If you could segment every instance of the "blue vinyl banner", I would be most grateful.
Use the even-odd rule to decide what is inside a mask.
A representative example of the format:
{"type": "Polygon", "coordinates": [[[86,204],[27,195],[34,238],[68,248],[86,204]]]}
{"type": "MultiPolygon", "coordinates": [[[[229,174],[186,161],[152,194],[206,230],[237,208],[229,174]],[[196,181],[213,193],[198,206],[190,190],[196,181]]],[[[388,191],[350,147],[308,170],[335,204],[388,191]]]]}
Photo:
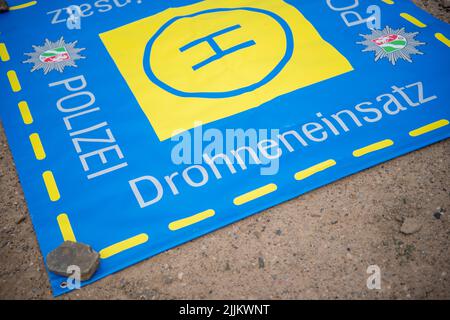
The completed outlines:
{"type": "MultiPolygon", "coordinates": [[[[43,257],[66,240],[90,244],[101,256],[99,270],[84,285],[173,247],[333,181],[448,137],[450,133],[449,47],[450,27],[405,0],[259,0],[59,0],[9,0],[10,11],[0,15],[0,87],[1,117],[19,174],[43,257]]],[[[50,281],[55,296],[67,292],[66,278],[49,272],[50,281]]]]}

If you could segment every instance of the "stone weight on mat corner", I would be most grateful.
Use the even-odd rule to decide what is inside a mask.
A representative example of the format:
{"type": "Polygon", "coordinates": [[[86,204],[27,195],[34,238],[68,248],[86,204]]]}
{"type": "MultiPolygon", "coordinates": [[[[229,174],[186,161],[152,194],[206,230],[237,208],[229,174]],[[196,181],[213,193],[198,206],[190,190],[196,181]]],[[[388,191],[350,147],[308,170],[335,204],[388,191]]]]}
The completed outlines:
{"type": "Polygon", "coordinates": [[[82,243],[69,241],[65,241],[59,246],[47,254],[46,262],[49,271],[59,275],[68,277],[74,274],[72,273],[68,273],[68,267],[72,265],[78,266],[80,269],[80,280],[83,281],[90,279],[98,268],[100,261],[100,255],[88,245],[82,243]]]}

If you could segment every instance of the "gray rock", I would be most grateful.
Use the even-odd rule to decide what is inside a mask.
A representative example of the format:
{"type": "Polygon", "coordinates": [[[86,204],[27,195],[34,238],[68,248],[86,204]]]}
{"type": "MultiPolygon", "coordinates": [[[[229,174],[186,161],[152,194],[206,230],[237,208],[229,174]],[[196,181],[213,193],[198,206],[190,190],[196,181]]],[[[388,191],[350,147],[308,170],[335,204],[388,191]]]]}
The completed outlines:
{"type": "Polygon", "coordinates": [[[442,212],[437,211],[438,212],[436,212],[432,215],[436,218],[434,219],[441,219],[442,215],[443,215],[442,212]]]}
{"type": "Polygon", "coordinates": [[[441,218],[443,215],[445,211],[443,208],[439,207],[437,208],[436,209],[436,210],[433,215],[436,219],[441,219],[441,218]]]}
{"type": "Polygon", "coordinates": [[[20,224],[26,220],[26,216],[25,215],[21,215],[21,217],[20,215],[16,221],[16,224],[20,224]]]}
{"type": "Polygon", "coordinates": [[[259,257],[258,260],[258,264],[260,269],[263,269],[265,266],[264,258],[263,257],[259,257]]]}
{"type": "Polygon", "coordinates": [[[415,219],[411,218],[405,218],[402,225],[400,229],[400,232],[407,235],[412,234],[417,232],[421,229],[422,225],[421,226],[420,222],[415,219]]]}
{"type": "Polygon", "coordinates": [[[80,269],[81,277],[80,281],[84,281],[90,279],[97,269],[99,264],[100,258],[99,254],[88,245],[82,243],[69,241],[65,241],[58,247],[52,251],[47,256],[46,261],[48,269],[52,272],[67,277],[72,274],[67,273],[67,268],[72,265],[78,266],[80,269]]]}

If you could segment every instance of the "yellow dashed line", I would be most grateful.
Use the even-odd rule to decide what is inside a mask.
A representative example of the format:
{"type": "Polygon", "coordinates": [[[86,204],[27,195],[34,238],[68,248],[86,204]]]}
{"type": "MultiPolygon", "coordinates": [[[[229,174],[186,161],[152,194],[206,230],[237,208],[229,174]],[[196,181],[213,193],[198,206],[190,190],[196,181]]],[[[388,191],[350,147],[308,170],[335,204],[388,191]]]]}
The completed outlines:
{"type": "Polygon", "coordinates": [[[435,38],[442,42],[443,43],[448,47],[450,47],[450,41],[446,36],[441,33],[435,33],[435,38]]]}
{"type": "Polygon", "coordinates": [[[72,228],[67,214],[63,213],[57,216],[57,220],[61,233],[63,237],[64,241],[69,241],[76,242],[76,239],[72,228]]]}
{"type": "Polygon", "coordinates": [[[50,171],[45,171],[42,175],[49,197],[51,201],[56,201],[60,199],[60,194],[55,180],[52,172],[50,171]]]}
{"type": "Polygon", "coordinates": [[[35,156],[38,160],[42,160],[45,159],[46,155],[46,154],[42,145],[40,137],[38,133],[32,133],[29,137],[35,156]]]}
{"type": "Polygon", "coordinates": [[[401,13],[400,16],[416,26],[421,28],[425,28],[427,25],[422,22],[416,18],[411,15],[407,13],[401,13]]]}
{"type": "Polygon", "coordinates": [[[33,118],[29,109],[28,104],[26,101],[22,101],[18,103],[18,105],[22,118],[22,119],[25,124],[29,124],[33,123],[33,118]]]}
{"type": "Polygon", "coordinates": [[[7,76],[11,86],[13,92],[17,92],[21,90],[21,86],[16,73],[14,70],[11,70],[7,72],[7,76]]]}
{"type": "Polygon", "coordinates": [[[148,235],[144,233],[143,233],[133,237],[117,243],[115,244],[105,248],[100,251],[100,257],[103,259],[110,257],[114,255],[123,251],[139,245],[144,243],[148,241],[148,235]]]}
{"type": "Polygon", "coordinates": [[[10,57],[8,52],[5,43],[0,43],[0,59],[5,62],[10,60],[10,57]]]}
{"type": "Polygon", "coordinates": [[[236,205],[241,205],[261,197],[266,195],[277,190],[277,185],[273,183],[266,185],[244,194],[235,198],[234,197],[233,203],[236,205]]]}
{"type": "Polygon", "coordinates": [[[319,172],[327,169],[335,165],[336,165],[336,161],[332,159],[328,160],[320,163],[303,170],[298,172],[294,176],[296,180],[302,180],[311,176],[319,172]]]}
{"type": "Polygon", "coordinates": [[[409,133],[410,136],[415,137],[419,136],[424,134],[438,129],[445,126],[449,125],[449,121],[445,119],[442,119],[437,121],[421,127],[411,131],[409,133]]]}
{"type": "Polygon", "coordinates": [[[358,157],[360,157],[372,152],[377,151],[391,146],[395,143],[392,140],[388,139],[381,141],[356,150],[353,152],[353,156],[358,157]]]}
{"type": "Polygon", "coordinates": [[[211,209],[204,211],[186,218],[181,219],[170,223],[168,227],[169,227],[170,230],[174,231],[191,225],[211,217],[215,215],[215,211],[211,209]]]}
{"type": "MultiPolygon", "coordinates": [[[[100,257],[104,259],[144,243],[148,242],[148,236],[145,232],[112,245],[100,250],[100,257]]],[[[278,187],[275,183],[271,183],[236,197],[232,202],[236,205],[242,205],[276,191],[278,187]]],[[[210,209],[191,216],[171,222],[167,227],[173,231],[181,229],[209,218],[215,216],[215,211],[210,209]]],[[[330,159],[298,172],[294,176],[296,180],[303,180],[317,173],[336,165],[336,160],[330,159]]],[[[67,214],[63,213],[57,216],[57,221],[64,241],[76,241],[75,235],[72,228],[67,214]]],[[[56,201],[60,199],[60,194],[53,175],[52,171],[45,171],[42,175],[49,197],[51,201],[56,201]]],[[[386,148],[394,144],[393,140],[387,139],[353,151],[353,156],[360,157],[369,153],[386,148]]],[[[442,119],[409,132],[410,136],[415,137],[448,125],[450,121],[442,119]]],[[[46,155],[39,136],[36,132],[29,136],[36,158],[39,160],[45,159],[46,155]]],[[[21,101],[18,105],[24,124],[31,124],[33,119],[26,101],[21,101]]],[[[21,86],[16,73],[13,69],[6,73],[13,92],[17,92],[21,90],[21,86]]],[[[416,26],[424,29],[427,25],[416,18],[407,13],[401,13],[400,16],[416,26]]],[[[5,62],[11,60],[5,43],[0,43],[0,59],[5,62]]],[[[37,1],[31,1],[23,4],[10,7],[12,11],[26,8],[37,4],[37,1]]],[[[441,33],[436,33],[435,37],[446,45],[450,47],[450,41],[441,33]]],[[[394,4],[394,0],[381,0],[385,3],[390,5],[394,4]]]]}
{"type": "Polygon", "coordinates": [[[18,5],[9,7],[10,12],[11,11],[23,9],[37,4],[37,1],[32,1],[18,5]]]}

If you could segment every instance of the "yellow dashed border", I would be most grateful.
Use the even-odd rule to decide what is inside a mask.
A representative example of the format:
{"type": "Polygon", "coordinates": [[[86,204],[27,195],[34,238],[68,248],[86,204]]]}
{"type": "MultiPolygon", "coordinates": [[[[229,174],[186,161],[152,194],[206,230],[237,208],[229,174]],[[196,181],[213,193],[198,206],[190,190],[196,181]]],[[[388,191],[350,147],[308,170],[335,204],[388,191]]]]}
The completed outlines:
{"type": "Polygon", "coordinates": [[[442,119],[437,121],[426,125],[411,131],[409,133],[410,136],[415,137],[425,134],[443,127],[449,125],[449,121],[445,119],[442,119]]]}
{"type": "Polygon", "coordinates": [[[76,242],[76,238],[73,231],[68,215],[65,212],[57,216],[57,221],[64,241],[69,241],[76,242]]]}
{"type": "MultiPolygon", "coordinates": [[[[148,241],[148,235],[144,233],[120,242],[119,242],[99,251],[102,259],[104,259],[123,251],[144,243],[148,241]]],[[[42,178],[48,194],[50,201],[55,202],[60,200],[61,196],[53,173],[50,169],[42,173],[42,178]]],[[[64,241],[72,241],[76,242],[76,238],[70,222],[69,216],[64,212],[56,217],[61,234],[64,241]]],[[[45,160],[46,154],[42,142],[38,133],[34,132],[28,136],[34,153],[37,160],[45,160]]],[[[207,218],[214,215],[214,210],[209,210],[204,213],[188,218],[183,221],[174,222],[174,226],[179,226],[183,227],[207,218]]],[[[24,124],[29,125],[33,123],[33,118],[28,105],[27,101],[19,101],[18,107],[24,124]]],[[[6,74],[13,92],[19,92],[22,88],[15,70],[9,70],[6,74]]],[[[0,60],[6,62],[11,60],[5,43],[0,43],[0,60]]],[[[36,4],[36,0],[28,3],[20,5],[14,7],[10,7],[10,10],[16,10],[25,8],[36,4]]]]}
{"type": "MultiPolygon", "coordinates": [[[[426,28],[427,26],[425,23],[408,13],[404,12],[403,12],[399,14],[401,17],[417,27],[422,28],[426,28]]],[[[444,44],[448,47],[450,47],[450,40],[443,34],[439,32],[435,33],[435,38],[444,44]]],[[[392,5],[396,3],[392,0],[380,0],[388,5],[392,5]]]]}
{"type": "Polygon", "coordinates": [[[11,60],[6,46],[5,43],[0,43],[0,60],[4,62],[11,60]]]}
{"type": "Polygon", "coordinates": [[[37,160],[42,160],[46,158],[46,154],[41,141],[40,137],[38,133],[32,133],[29,137],[35,156],[37,160]]]}
{"type": "Polygon", "coordinates": [[[295,174],[294,177],[297,180],[303,180],[319,172],[323,171],[336,165],[336,161],[332,159],[331,159],[324,161],[308,168],[300,171],[295,174]]]}
{"type": "Polygon", "coordinates": [[[33,6],[37,4],[37,1],[29,1],[29,2],[14,6],[9,7],[9,10],[12,11],[23,9],[33,6]]]}
{"type": "Polygon", "coordinates": [[[395,144],[394,143],[391,139],[387,139],[380,141],[358,149],[354,151],[353,152],[353,156],[356,157],[361,157],[368,154],[391,146],[395,144]]]}
{"type": "Polygon", "coordinates": [[[28,125],[32,123],[33,123],[33,118],[29,109],[28,103],[25,101],[20,101],[18,104],[18,106],[23,122],[28,125]]]}
{"type": "Polygon", "coordinates": [[[9,70],[7,73],[7,77],[9,81],[11,88],[13,92],[17,92],[21,91],[21,85],[17,76],[16,72],[13,70],[9,70]]]}
{"type": "Polygon", "coordinates": [[[175,231],[186,227],[204,220],[208,218],[212,217],[215,215],[215,211],[211,209],[204,211],[194,215],[181,219],[171,222],[168,226],[168,227],[171,231],[175,231]]]}
{"type": "Polygon", "coordinates": [[[277,190],[278,186],[274,183],[271,183],[264,186],[258,188],[246,193],[234,198],[233,203],[238,206],[249,202],[262,197],[277,190]]]}
{"type": "Polygon", "coordinates": [[[100,256],[103,260],[104,259],[108,258],[121,252],[139,245],[144,243],[148,241],[148,236],[145,232],[140,234],[135,236],[117,243],[112,245],[105,248],[100,251],[100,256]]]}
{"type": "Polygon", "coordinates": [[[407,13],[400,13],[400,16],[409,22],[420,28],[424,28],[428,26],[427,25],[418,19],[411,15],[407,13]]]}
{"type": "MultiPolygon", "coordinates": [[[[147,242],[149,236],[145,233],[143,233],[119,242],[100,250],[100,255],[103,260],[126,250],[147,242]]],[[[269,194],[277,190],[278,186],[274,183],[270,183],[234,198],[233,203],[238,206],[245,204],[269,194]]],[[[175,231],[189,226],[214,216],[215,212],[212,208],[182,219],[171,222],[168,226],[170,230],[175,231]]],[[[297,172],[293,177],[297,180],[303,180],[313,175],[336,165],[336,160],[330,159],[297,172]]],[[[52,171],[48,170],[41,174],[49,196],[51,201],[58,201],[61,197],[52,171]]],[[[65,212],[57,216],[57,222],[64,240],[77,241],[74,233],[68,216],[65,212]]],[[[353,156],[358,157],[392,146],[394,143],[391,139],[386,139],[353,151],[353,156]]],[[[437,121],[423,126],[409,132],[410,137],[416,137],[438,129],[448,125],[450,121],[442,119],[437,121]]],[[[45,159],[46,155],[38,133],[32,133],[29,137],[36,159],[41,160],[45,159]]],[[[33,118],[26,101],[19,101],[18,106],[23,122],[28,125],[33,123],[33,118]]],[[[19,92],[22,88],[16,73],[14,70],[8,70],[7,75],[11,88],[13,92],[19,92]]],[[[401,13],[400,16],[411,23],[420,28],[424,28],[428,26],[418,19],[407,13],[401,13]]],[[[5,43],[0,43],[0,60],[6,62],[11,60],[5,43]]],[[[9,7],[11,11],[27,8],[37,4],[37,1],[31,1],[20,5],[9,7]]],[[[450,46],[450,41],[446,36],[441,33],[435,33],[435,38],[440,41],[448,47],[450,46]]],[[[389,5],[395,4],[394,0],[380,0],[389,5]]]]}
{"type": "Polygon", "coordinates": [[[441,33],[435,33],[435,38],[440,41],[448,47],[450,47],[450,41],[446,36],[441,33]]]}
{"type": "Polygon", "coordinates": [[[57,201],[60,199],[60,195],[59,190],[57,185],[52,171],[48,170],[41,174],[48,193],[49,199],[53,202],[57,201]]]}

